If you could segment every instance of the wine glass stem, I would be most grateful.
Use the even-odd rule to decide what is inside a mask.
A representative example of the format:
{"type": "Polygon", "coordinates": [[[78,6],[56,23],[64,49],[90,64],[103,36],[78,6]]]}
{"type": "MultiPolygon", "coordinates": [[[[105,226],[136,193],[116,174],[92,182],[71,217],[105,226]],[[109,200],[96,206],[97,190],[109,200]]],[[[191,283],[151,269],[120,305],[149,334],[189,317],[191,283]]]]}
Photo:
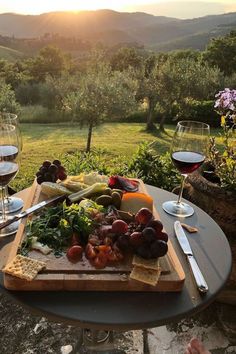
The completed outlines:
{"type": "Polygon", "coordinates": [[[5,188],[3,187],[1,187],[1,198],[2,214],[2,220],[5,221],[6,219],[5,205],[4,201],[5,193],[5,188]]]}
{"type": "Polygon", "coordinates": [[[180,187],[180,191],[178,197],[177,204],[180,204],[182,199],[183,190],[184,188],[185,182],[187,175],[181,175],[182,177],[181,185],[180,187]]]}

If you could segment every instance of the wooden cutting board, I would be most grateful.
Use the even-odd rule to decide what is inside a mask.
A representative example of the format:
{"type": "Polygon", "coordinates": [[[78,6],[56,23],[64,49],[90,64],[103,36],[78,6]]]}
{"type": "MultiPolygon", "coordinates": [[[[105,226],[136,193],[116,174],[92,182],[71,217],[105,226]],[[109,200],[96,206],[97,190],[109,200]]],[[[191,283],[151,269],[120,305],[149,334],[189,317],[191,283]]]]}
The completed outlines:
{"type": "MultiPolygon", "coordinates": [[[[83,291],[147,291],[151,292],[162,291],[174,292],[181,291],[185,280],[185,274],[170,240],[168,242],[168,252],[166,256],[160,258],[160,265],[162,270],[160,278],[156,286],[147,285],[141,282],[130,279],[129,275],[132,269],[132,257],[127,256],[122,262],[107,266],[103,269],[96,269],[90,263],[84,255],[81,261],[75,264],[69,262],[66,256],[57,258],[52,254],[45,256],[39,252],[35,251],[30,251],[29,256],[39,260],[46,261],[47,267],[30,282],[4,273],[4,285],[7,289],[11,290],[30,291],[34,290],[41,291],[56,291],[60,290],[83,291]]],[[[26,219],[21,222],[10,252],[7,262],[8,263],[14,258],[24,237],[25,227],[27,221],[26,219]]],[[[46,198],[41,192],[40,186],[34,181],[25,208],[27,208],[46,198]]],[[[141,180],[140,183],[139,192],[147,193],[145,186],[141,180]]],[[[156,219],[160,219],[155,207],[153,213],[156,219]]]]}

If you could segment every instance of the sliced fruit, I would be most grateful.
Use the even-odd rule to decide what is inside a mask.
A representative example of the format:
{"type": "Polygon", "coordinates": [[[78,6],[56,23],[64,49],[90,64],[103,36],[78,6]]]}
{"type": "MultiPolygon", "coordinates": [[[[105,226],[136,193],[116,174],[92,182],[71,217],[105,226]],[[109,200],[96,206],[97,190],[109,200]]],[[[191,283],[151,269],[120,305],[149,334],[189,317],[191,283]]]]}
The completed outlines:
{"type": "Polygon", "coordinates": [[[146,194],[137,192],[133,192],[135,193],[125,193],[122,198],[121,204],[121,208],[119,208],[123,211],[130,212],[134,214],[135,214],[142,208],[148,208],[152,213],[153,209],[153,201],[152,197],[146,194]]]}

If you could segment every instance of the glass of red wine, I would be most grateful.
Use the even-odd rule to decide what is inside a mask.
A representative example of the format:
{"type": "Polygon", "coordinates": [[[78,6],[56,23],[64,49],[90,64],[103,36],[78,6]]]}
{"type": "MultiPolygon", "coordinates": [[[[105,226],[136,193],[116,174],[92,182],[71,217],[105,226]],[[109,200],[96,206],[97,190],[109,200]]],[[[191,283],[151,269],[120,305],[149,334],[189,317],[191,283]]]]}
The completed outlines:
{"type": "Polygon", "coordinates": [[[188,175],[198,169],[203,163],[205,159],[208,146],[208,142],[210,133],[210,129],[209,125],[201,122],[193,121],[181,121],[177,124],[171,146],[171,156],[173,164],[178,170],[182,176],[181,187],[177,201],[170,201],[164,202],[162,206],[165,211],[173,216],[182,217],[186,217],[190,216],[194,213],[194,209],[189,205],[182,201],[182,196],[185,180],[188,175]]]}
{"type": "MultiPolygon", "coordinates": [[[[2,212],[0,216],[0,221],[3,222],[7,220],[11,216],[7,216],[5,210],[5,188],[9,183],[13,179],[17,173],[19,169],[20,159],[20,145],[19,132],[16,126],[12,124],[10,124],[0,121],[0,182],[1,200],[1,204],[2,212]]],[[[18,221],[0,230],[0,237],[7,236],[15,233],[18,227],[18,221]]]]}
{"type": "MultiPolygon", "coordinates": [[[[6,186],[5,189],[5,197],[4,201],[5,205],[5,212],[6,214],[13,213],[23,208],[23,201],[21,198],[13,196],[9,196],[8,191],[8,186],[6,186]]],[[[19,148],[21,152],[22,150],[23,145],[22,136],[20,130],[18,117],[16,114],[5,112],[0,112],[0,122],[7,124],[11,124],[15,126],[18,131],[19,143],[19,148]]],[[[0,206],[0,213],[2,212],[1,205],[0,206]]]]}

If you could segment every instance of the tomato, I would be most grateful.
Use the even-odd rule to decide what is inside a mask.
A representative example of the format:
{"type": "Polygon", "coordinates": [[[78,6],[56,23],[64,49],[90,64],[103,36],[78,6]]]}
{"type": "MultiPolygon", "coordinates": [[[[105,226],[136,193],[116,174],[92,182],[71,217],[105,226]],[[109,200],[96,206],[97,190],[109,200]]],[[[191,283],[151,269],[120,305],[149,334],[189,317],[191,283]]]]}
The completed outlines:
{"type": "Polygon", "coordinates": [[[100,251],[97,255],[95,259],[93,261],[93,265],[97,268],[101,269],[106,267],[108,259],[106,254],[104,252],[100,251]]]}
{"type": "Polygon", "coordinates": [[[83,249],[82,247],[78,245],[75,245],[71,247],[67,250],[67,254],[66,254],[69,261],[74,263],[78,262],[81,258],[82,257],[83,249]]]}

